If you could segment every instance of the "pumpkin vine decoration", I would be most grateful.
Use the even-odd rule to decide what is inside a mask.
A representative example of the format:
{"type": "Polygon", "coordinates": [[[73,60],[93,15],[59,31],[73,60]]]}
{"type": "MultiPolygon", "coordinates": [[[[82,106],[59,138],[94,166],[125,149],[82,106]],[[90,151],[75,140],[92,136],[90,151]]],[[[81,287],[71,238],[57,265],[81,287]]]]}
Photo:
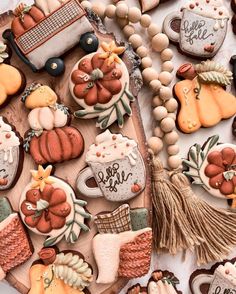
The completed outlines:
{"type": "Polygon", "coordinates": [[[42,134],[43,130],[35,131],[37,130],[31,130],[27,132],[27,136],[24,139],[23,143],[23,147],[25,151],[25,152],[29,152],[30,147],[30,143],[32,139],[34,136],[38,137],[42,134]]]}
{"type": "Polygon", "coordinates": [[[45,169],[40,165],[37,171],[31,171],[33,177],[31,182],[27,185],[22,193],[20,203],[20,212],[23,221],[27,227],[37,234],[47,236],[44,245],[45,247],[52,246],[59,242],[64,236],[67,243],[74,243],[78,240],[81,230],[88,232],[90,228],[85,224],[85,220],[89,220],[91,216],[85,209],[87,202],[76,198],[73,189],[64,181],[56,177],[50,175],[53,166],[49,166],[45,169]]]}
{"type": "Polygon", "coordinates": [[[116,121],[121,129],[124,123],[124,115],[132,116],[132,110],[130,104],[135,98],[129,90],[129,73],[127,67],[118,55],[122,54],[125,50],[125,47],[117,47],[114,41],[108,44],[106,43],[101,43],[101,49],[96,53],[89,54],[77,62],[72,70],[70,82],[70,92],[75,100],[81,108],[74,113],[75,117],[86,119],[97,118],[96,126],[105,129],[116,121]]]}
{"type": "Polygon", "coordinates": [[[68,116],[70,115],[69,108],[67,107],[63,104],[61,104],[55,103],[55,108],[60,110],[63,111],[64,114],[68,116]]]}

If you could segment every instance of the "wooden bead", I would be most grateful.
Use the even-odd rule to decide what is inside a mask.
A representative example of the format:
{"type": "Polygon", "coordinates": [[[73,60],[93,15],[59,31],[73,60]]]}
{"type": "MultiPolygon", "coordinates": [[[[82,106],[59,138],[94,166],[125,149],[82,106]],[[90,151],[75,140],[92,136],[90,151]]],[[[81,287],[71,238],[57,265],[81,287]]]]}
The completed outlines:
{"type": "Polygon", "coordinates": [[[91,3],[88,1],[83,1],[81,4],[83,8],[93,9],[92,8],[92,3],[91,3]]]}
{"type": "Polygon", "coordinates": [[[143,58],[147,56],[148,54],[148,50],[145,46],[141,45],[143,46],[138,47],[136,51],[136,53],[141,57],[139,58],[143,58]]]}
{"type": "Polygon", "coordinates": [[[159,91],[161,87],[161,82],[158,80],[152,80],[149,85],[151,89],[154,93],[154,94],[159,93],[159,91]]]}
{"type": "Polygon", "coordinates": [[[163,101],[161,100],[159,96],[154,96],[152,102],[152,106],[154,107],[163,105],[163,101]]]}
{"type": "Polygon", "coordinates": [[[153,37],[152,40],[152,47],[156,52],[160,52],[165,49],[169,46],[169,41],[168,37],[164,34],[163,33],[159,33],[153,37]]]}
{"type": "Polygon", "coordinates": [[[123,29],[126,25],[128,25],[129,22],[127,18],[120,18],[116,17],[116,22],[120,27],[121,28],[123,29]]]}
{"type": "Polygon", "coordinates": [[[107,6],[105,10],[105,15],[109,18],[114,18],[115,16],[116,10],[116,6],[111,4],[107,6]]]}
{"type": "Polygon", "coordinates": [[[158,79],[158,74],[156,70],[154,68],[150,67],[151,68],[147,68],[142,71],[142,75],[145,83],[149,84],[152,80],[158,79]]]}
{"type": "Polygon", "coordinates": [[[148,147],[152,150],[155,155],[159,153],[163,148],[163,143],[161,139],[157,137],[151,137],[148,141],[148,147]]]}
{"type": "Polygon", "coordinates": [[[136,7],[132,7],[130,8],[129,9],[128,14],[128,18],[130,22],[135,23],[139,22],[141,18],[142,14],[140,10],[141,9],[139,9],[136,7]]]}
{"type": "Polygon", "coordinates": [[[173,57],[173,51],[169,48],[164,49],[161,53],[161,60],[164,61],[170,61],[173,57]]]}
{"type": "Polygon", "coordinates": [[[126,4],[126,1],[114,0],[113,0],[114,4],[115,2],[117,7],[122,4],[126,4]]]}
{"type": "Polygon", "coordinates": [[[167,101],[168,100],[173,96],[172,94],[172,90],[168,87],[162,86],[160,89],[159,93],[160,97],[163,101],[167,101]]]}
{"type": "Polygon", "coordinates": [[[165,134],[164,139],[165,143],[168,145],[172,145],[176,143],[178,141],[179,137],[178,133],[176,131],[172,131],[172,132],[165,134]]]}
{"type": "Polygon", "coordinates": [[[143,59],[142,57],[141,64],[142,68],[147,68],[152,66],[152,59],[149,57],[144,57],[143,59]]]}
{"type": "Polygon", "coordinates": [[[163,131],[163,132],[167,133],[172,131],[173,129],[174,131],[175,126],[175,122],[172,118],[168,117],[165,118],[161,121],[160,126],[163,131]]]}
{"type": "Polygon", "coordinates": [[[162,65],[162,71],[172,72],[174,68],[174,66],[172,62],[170,61],[165,61],[162,65]]]}
{"type": "Polygon", "coordinates": [[[105,4],[104,4],[100,2],[98,3],[93,3],[92,5],[92,9],[102,20],[105,16],[105,12],[106,8],[105,4]]]}
{"type": "Polygon", "coordinates": [[[167,147],[167,153],[170,155],[177,155],[178,154],[180,150],[178,145],[171,145],[167,147]]]}
{"type": "Polygon", "coordinates": [[[165,106],[168,112],[175,112],[178,106],[178,104],[176,100],[177,99],[172,98],[168,100],[165,104],[165,106]]]}
{"type": "Polygon", "coordinates": [[[168,113],[167,117],[168,117],[174,120],[175,122],[176,120],[176,114],[174,113],[168,113]]]}
{"type": "Polygon", "coordinates": [[[135,49],[141,46],[142,44],[142,39],[140,35],[138,34],[134,34],[129,37],[129,41],[134,49],[135,49]]]}
{"type": "Polygon", "coordinates": [[[172,82],[173,78],[172,74],[166,71],[164,71],[159,74],[159,79],[162,84],[166,86],[170,84],[172,82]]]}
{"type": "Polygon", "coordinates": [[[151,23],[151,17],[147,14],[143,14],[141,17],[140,22],[141,26],[143,26],[145,28],[149,27],[151,23]]]}
{"type": "Polygon", "coordinates": [[[159,107],[155,107],[153,110],[153,115],[155,119],[155,120],[160,121],[166,117],[167,117],[168,112],[167,111],[165,107],[163,106],[157,106],[159,107]]]}
{"type": "Polygon", "coordinates": [[[135,33],[135,29],[133,25],[125,25],[127,26],[123,27],[123,31],[125,36],[128,38],[135,33]]]}
{"type": "Polygon", "coordinates": [[[169,157],[167,161],[168,162],[168,166],[172,169],[176,169],[180,167],[182,162],[181,158],[177,155],[173,155],[169,157]]]}
{"type": "Polygon", "coordinates": [[[154,135],[159,138],[162,138],[164,136],[164,132],[162,131],[160,127],[156,127],[154,130],[154,135]]]}
{"type": "Polygon", "coordinates": [[[150,37],[151,38],[152,38],[156,35],[161,32],[161,27],[153,23],[152,25],[151,23],[147,30],[148,34],[150,37]]]}
{"type": "Polygon", "coordinates": [[[118,16],[120,18],[125,18],[127,17],[129,8],[128,7],[125,2],[124,4],[123,2],[123,4],[118,5],[116,9],[116,16],[118,16]]]}

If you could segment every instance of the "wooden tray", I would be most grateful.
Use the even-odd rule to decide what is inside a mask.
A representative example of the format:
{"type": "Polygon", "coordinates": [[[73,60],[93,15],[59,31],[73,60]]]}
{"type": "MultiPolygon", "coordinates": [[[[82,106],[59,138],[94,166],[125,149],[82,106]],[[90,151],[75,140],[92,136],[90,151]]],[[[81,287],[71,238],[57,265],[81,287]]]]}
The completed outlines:
{"type": "MultiPolygon", "coordinates": [[[[69,92],[68,84],[68,80],[71,70],[76,62],[85,54],[77,46],[67,54],[64,58],[66,66],[66,70],[63,76],[55,78],[50,76],[44,71],[38,73],[34,73],[13,53],[11,60],[11,64],[19,68],[25,73],[28,85],[34,82],[38,82],[49,85],[53,88],[60,98],[62,103],[66,105],[73,111],[77,110],[78,106],[73,100],[69,92]]],[[[120,130],[115,123],[110,129],[114,132],[119,132],[139,142],[139,148],[143,156],[147,170],[147,184],[145,190],[138,196],[129,202],[130,206],[134,208],[139,207],[145,207],[149,209],[151,216],[151,200],[150,177],[147,150],[145,144],[145,136],[140,116],[138,104],[136,100],[132,105],[133,114],[131,118],[126,117],[125,126],[120,130]]],[[[93,266],[94,274],[94,280],[89,289],[92,294],[108,294],[117,293],[124,287],[128,280],[124,279],[119,279],[113,284],[96,284],[97,269],[93,256],[91,248],[91,240],[96,233],[96,229],[92,221],[89,224],[91,231],[87,233],[82,232],[77,243],[69,246],[67,242],[61,241],[57,246],[62,250],[69,249],[78,251],[82,253],[87,261],[93,266]]],[[[85,155],[88,148],[94,141],[95,136],[101,131],[95,127],[95,120],[83,120],[74,118],[71,124],[80,130],[85,139],[85,150],[81,158],[55,165],[56,168],[55,175],[64,179],[73,187],[75,187],[75,182],[79,171],[85,167],[85,155]]],[[[44,238],[35,234],[30,232],[31,237],[35,251],[34,254],[30,260],[7,275],[7,280],[19,291],[24,294],[27,293],[30,286],[28,275],[28,271],[33,261],[38,259],[37,253],[42,247],[44,238]]],[[[18,132],[23,136],[25,132],[29,127],[27,120],[27,116],[29,112],[21,101],[20,96],[12,99],[5,108],[0,111],[0,115],[5,116],[10,122],[16,126],[18,132]]],[[[37,168],[30,155],[25,154],[23,171],[17,183],[13,189],[5,192],[0,192],[0,196],[7,196],[10,200],[13,207],[17,212],[21,191],[30,180],[30,169],[35,169],[37,168]]],[[[130,47],[124,55],[123,59],[129,69],[131,80],[130,89],[136,97],[142,85],[142,81],[140,72],[138,68],[139,64],[139,60],[130,47]]],[[[119,204],[110,202],[102,198],[96,199],[89,199],[77,194],[78,197],[88,201],[87,209],[94,215],[102,211],[108,211],[116,208],[119,204]]],[[[108,34],[97,16],[91,13],[89,17],[93,23],[97,34],[100,40],[109,41],[115,37],[111,34],[108,34]]],[[[10,26],[11,16],[5,14],[0,17],[0,34],[10,26]]]]}

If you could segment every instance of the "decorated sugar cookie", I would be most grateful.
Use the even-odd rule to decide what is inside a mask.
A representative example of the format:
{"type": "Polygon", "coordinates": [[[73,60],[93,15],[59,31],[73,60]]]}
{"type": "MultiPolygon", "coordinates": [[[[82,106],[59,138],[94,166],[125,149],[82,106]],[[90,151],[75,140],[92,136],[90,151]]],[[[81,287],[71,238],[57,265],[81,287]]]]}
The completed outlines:
{"type": "Polygon", "coordinates": [[[84,141],[82,136],[78,129],[67,124],[70,122],[70,114],[68,108],[62,104],[58,104],[58,98],[55,92],[49,86],[38,84],[32,84],[26,90],[22,97],[22,100],[27,108],[31,110],[28,116],[28,122],[31,128],[25,135],[23,146],[26,152],[29,152],[37,164],[58,163],[79,157],[82,153],[84,148],[84,141]]]}
{"type": "Polygon", "coordinates": [[[64,251],[57,253],[57,250],[53,248],[43,248],[38,254],[41,260],[34,262],[30,269],[29,274],[30,279],[31,287],[29,294],[45,294],[49,293],[66,294],[86,294],[90,293],[87,289],[91,283],[93,279],[93,275],[91,266],[86,262],[83,256],[79,253],[75,251],[64,251]]]}
{"type": "Polygon", "coordinates": [[[192,294],[206,294],[215,293],[219,294],[230,293],[236,293],[236,264],[235,259],[231,260],[227,260],[221,263],[216,264],[209,270],[203,269],[197,270],[191,275],[189,283],[192,294]]]}
{"type": "Polygon", "coordinates": [[[31,171],[32,176],[32,180],[24,189],[21,195],[19,210],[23,221],[28,228],[35,233],[41,235],[48,236],[44,243],[44,246],[51,246],[59,242],[64,237],[67,242],[71,243],[75,243],[78,239],[81,230],[90,231],[85,222],[88,218],[89,220],[91,216],[84,208],[87,203],[85,201],[77,199],[71,186],[64,181],[56,177],[51,176],[52,166],[48,166],[44,170],[42,166],[38,166],[38,170],[31,171]]]}
{"type": "Polygon", "coordinates": [[[141,287],[140,284],[137,284],[132,287],[128,289],[127,294],[179,294],[183,293],[179,291],[177,289],[177,284],[179,284],[179,280],[176,278],[174,274],[168,271],[167,271],[158,270],[153,272],[151,277],[149,280],[147,287],[141,287]]]}
{"type": "Polygon", "coordinates": [[[79,45],[84,51],[88,53],[97,51],[98,45],[98,39],[94,33],[94,29],[87,17],[87,13],[77,0],[37,0],[34,5],[27,5],[21,2],[14,12],[14,17],[12,21],[11,28],[3,32],[3,38],[8,40],[14,50],[21,60],[31,68],[34,73],[44,68],[50,75],[55,76],[61,75],[65,69],[64,61],[60,57],[72,48],[79,45]]]}
{"type": "Polygon", "coordinates": [[[20,92],[24,89],[25,85],[25,78],[22,72],[21,72],[16,68],[15,67],[5,63],[9,60],[9,56],[8,50],[7,46],[4,43],[0,41],[0,108],[4,107],[9,101],[11,97],[21,93],[20,92]]]}
{"type": "Polygon", "coordinates": [[[21,142],[22,144],[22,139],[18,133],[14,129],[7,121],[4,117],[0,116],[0,191],[7,190],[14,186],[20,176],[23,164],[24,155],[22,151],[21,142]]]}
{"type": "Polygon", "coordinates": [[[121,128],[124,123],[124,114],[132,115],[132,111],[129,103],[135,99],[129,91],[129,74],[126,66],[122,60],[118,56],[125,51],[125,47],[116,47],[114,40],[110,43],[102,43],[101,48],[98,53],[93,53],[84,57],[76,63],[71,73],[70,81],[69,85],[71,94],[75,100],[83,109],[75,112],[74,115],[79,118],[88,119],[93,118],[97,118],[97,126],[104,129],[116,121],[121,128]]]}
{"type": "Polygon", "coordinates": [[[93,198],[104,197],[108,200],[113,201],[126,201],[136,196],[142,192],[145,187],[146,177],[145,166],[136,142],[120,134],[114,134],[107,130],[96,137],[95,144],[91,145],[86,155],[86,161],[89,166],[81,171],[77,179],[77,190],[88,197],[93,198]],[[87,180],[94,177],[98,187],[92,188],[87,185],[87,180]]]}
{"type": "Polygon", "coordinates": [[[33,252],[33,248],[30,240],[22,223],[18,214],[13,211],[9,202],[7,198],[2,197],[0,200],[0,280],[4,279],[7,273],[28,260],[32,256],[33,252]]]}
{"type": "MultiPolygon", "coordinates": [[[[142,228],[137,227],[133,231],[132,224],[132,216],[130,208],[128,204],[125,204],[120,206],[112,212],[100,213],[94,218],[99,233],[94,237],[92,243],[94,256],[98,267],[98,276],[96,282],[99,283],[113,283],[119,277],[129,278],[129,279],[143,276],[149,271],[151,255],[152,241],[152,230],[148,225],[148,220],[142,228]]],[[[138,215],[136,211],[136,220],[137,222],[138,215]]]]}
{"type": "Polygon", "coordinates": [[[171,41],[178,44],[181,52],[187,55],[199,58],[211,58],[216,54],[222,45],[227,32],[227,26],[229,18],[229,13],[222,0],[190,0],[181,8],[180,12],[175,11],[169,14],[165,19],[163,29],[171,41]]]}
{"type": "Polygon", "coordinates": [[[153,9],[159,5],[161,3],[169,1],[167,0],[139,0],[142,10],[142,13],[146,12],[152,9],[153,9]]]}
{"type": "Polygon", "coordinates": [[[204,188],[212,195],[219,198],[228,199],[233,199],[232,208],[236,208],[236,189],[235,191],[236,183],[236,176],[235,172],[236,162],[236,145],[227,143],[219,144],[219,137],[216,135],[209,138],[207,142],[201,147],[198,143],[192,146],[189,151],[189,159],[182,162],[188,167],[188,171],[184,173],[193,180],[193,184],[201,185],[204,188]]]}
{"type": "Polygon", "coordinates": [[[179,103],[179,109],[177,117],[178,127],[183,133],[192,133],[203,127],[212,127],[224,119],[227,119],[236,114],[236,97],[225,90],[226,86],[231,84],[232,78],[232,72],[215,62],[209,60],[196,65],[188,64],[181,65],[176,75],[185,79],[176,83],[174,89],[174,93],[179,103]]]}

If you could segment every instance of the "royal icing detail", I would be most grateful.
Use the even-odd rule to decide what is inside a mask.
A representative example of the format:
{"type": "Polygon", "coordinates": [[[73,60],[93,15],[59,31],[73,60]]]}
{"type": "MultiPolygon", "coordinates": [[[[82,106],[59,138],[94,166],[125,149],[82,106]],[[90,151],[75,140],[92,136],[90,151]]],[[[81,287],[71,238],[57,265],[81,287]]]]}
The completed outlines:
{"type": "Polygon", "coordinates": [[[236,173],[235,169],[236,161],[236,145],[232,144],[219,144],[219,136],[216,135],[209,138],[206,144],[204,144],[202,148],[198,143],[192,146],[189,151],[189,159],[182,162],[188,167],[188,171],[184,173],[192,179],[194,184],[200,185],[208,191],[212,195],[220,198],[233,200],[231,205],[232,209],[236,207],[236,173]]]}
{"type": "Polygon", "coordinates": [[[83,290],[88,287],[91,283],[93,279],[92,269],[89,264],[85,261],[83,256],[74,252],[62,252],[58,254],[55,253],[55,249],[51,248],[43,248],[39,253],[39,255],[44,264],[36,264],[31,266],[29,276],[30,274],[31,288],[29,294],[45,294],[51,292],[55,292],[58,294],[82,294],[86,293],[83,290]]]}
{"type": "Polygon", "coordinates": [[[129,103],[135,99],[129,91],[129,74],[125,64],[118,56],[120,54],[124,52],[125,48],[123,47],[117,47],[114,42],[109,43],[111,44],[103,43],[98,52],[90,54],[84,57],[76,63],[71,73],[70,83],[69,85],[71,94],[75,100],[83,109],[75,112],[74,115],[79,118],[88,119],[97,117],[97,126],[104,129],[116,121],[120,127],[123,127],[125,114],[131,115],[132,111],[129,103]]]}
{"type": "Polygon", "coordinates": [[[120,134],[112,134],[108,129],[105,132],[97,136],[95,140],[95,144],[91,145],[86,155],[86,162],[88,163],[89,167],[81,171],[77,180],[77,188],[80,192],[88,197],[96,198],[104,196],[107,199],[111,201],[125,201],[134,197],[141,193],[145,186],[146,178],[144,162],[135,141],[123,136],[120,134]],[[93,177],[94,177],[98,185],[98,188],[88,188],[86,184],[87,179],[93,177]]]}
{"type": "Polygon", "coordinates": [[[177,75],[184,78],[184,80],[176,83],[174,90],[175,95],[180,103],[180,108],[177,119],[179,129],[185,133],[192,133],[196,131],[201,127],[211,127],[217,124],[223,119],[227,119],[236,114],[236,101],[235,96],[225,90],[224,87],[230,84],[232,80],[232,72],[213,61],[208,60],[208,61],[202,63],[194,66],[189,64],[181,66],[177,73],[177,75]]]}
{"type": "Polygon", "coordinates": [[[77,199],[71,187],[67,183],[60,179],[49,175],[53,167],[49,166],[45,169],[41,166],[39,166],[38,171],[31,171],[32,175],[32,182],[27,185],[22,193],[19,207],[22,219],[26,226],[34,232],[40,235],[49,236],[44,242],[44,246],[51,246],[59,242],[64,237],[68,243],[75,243],[79,236],[81,229],[85,231],[89,231],[89,228],[85,224],[85,219],[90,219],[91,215],[85,211],[84,207],[87,203],[84,201],[77,199]]]}

